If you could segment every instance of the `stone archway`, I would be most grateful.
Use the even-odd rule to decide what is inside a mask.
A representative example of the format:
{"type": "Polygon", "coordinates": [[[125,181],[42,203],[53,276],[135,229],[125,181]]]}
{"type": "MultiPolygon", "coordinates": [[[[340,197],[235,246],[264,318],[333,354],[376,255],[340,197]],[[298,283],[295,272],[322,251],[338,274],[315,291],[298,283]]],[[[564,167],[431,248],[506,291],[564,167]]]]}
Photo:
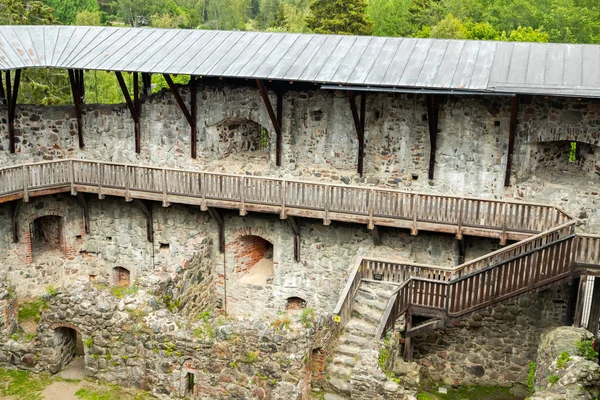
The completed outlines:
{"type": "Polygon", "coordinates": [[[53,346],[56,353],[56,363],[50,366],[50,373],[57,373],[65,369],[68,365],[73,364],[75,369],[81,369],[84,375],[85,365],[84,358],[85,354],[84,345],[80,332],[73,325],[67,324],[62,325],[53,325],[53,346]]]}

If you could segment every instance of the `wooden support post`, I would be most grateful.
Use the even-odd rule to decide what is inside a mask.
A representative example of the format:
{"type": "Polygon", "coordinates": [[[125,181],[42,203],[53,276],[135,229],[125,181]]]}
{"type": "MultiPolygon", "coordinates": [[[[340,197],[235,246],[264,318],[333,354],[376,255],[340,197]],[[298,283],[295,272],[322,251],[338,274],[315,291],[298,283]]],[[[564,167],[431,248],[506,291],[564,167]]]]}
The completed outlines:
{"type": "MultiPolygon", "coordinates": [[[[410,335],[405,338],[404,346],[405,344],[404,353],[404,357],[405,361],[410,362],[412,361],[413,356],[413,352],[412,341],[410,335]]],[[[409,309],[406,314],[406,332],[408,333],[412,328],[412,316],[410,308],[409,309]]]]}
{"type": "Polygon", "coordinates": [[[144,101],[149,97],[150,97],[152,93],[151,80],[151,74],[147,73],[143,73],[141,74],[142,80],[142,84],[143,88],[141,100],[144,101]]]}
{"type": "Polygon", "coordinates": [[[358,140],[358,150],[357,171],[361,177],[363,176],[364,166],[365,137],[365,126],[366,104],[366,93],[361,93],[361,104],[360,113],[357,108],[356,101],[356,95],[352,90],[347,93],[350,103],[350,105],[358,140]]]}
{"type": "Polygon", "coordinates": [[[600,277],[595,277],[594,279],[592,300],[591,307],[587,329],[589,331],[593,334],[596,339],[600,336],[598,335],[600,316],[600,277]]]}
{"type": "Polygon", "coordinates": [[[152,206],[152,202],[146,202],[142,200],[138,199],[132,199],[133,202],[140,210],[145,215],[146,219],[147,233],[147,237],[148,241],[153,243],[154,234],[153,227],[153,219],[152,206]]]}
{"type": "Polygon", "coordinates": [[[1,75],[0,76],[0,104],[7,104],[6,99],[6,95],[4,87],[4,84],[1,75]]]}
{"type": "Polygon", "coordinates": [[[84,194],[82,193],[78,193],[77,192],[76,197],[83,211],[84,227],[86,233],[89,234],[90,230],[89,223],[89,208],[84,194]]]}
{"type": "Polygon", "coordinates": [[[287,220],[287,221],[292,230],[292,231],[294,235],[294,255],[295,261],[299,262],[300,260],[301,241],[300,230],[296,222],[294,217],[288,215],[287,220]]]}
{"type": "Polygon", "coordinates": [[[6,102],[8,106],[8,116],[7,123],[8,121],[9,144],[10,153],[16,153],[16,142],[14,125],[17,101],[20,83],[21,69],[17,69],[15,73],[14,81],[11,88],[11,75],[10,71],[5,71],[5,88],[6,102]]]}
{"type": "Polygon", "coordinates": [[[190,87],[191,97],[190,101],[191,115],[193,122],[194,122],[191,128],[191,158],[196,159],[197,157],[197,131],[198,133],[197,124],[197,77],[192,76],[190,79],[190,87]]]}
{"type": "Polygon", "coordinates": [[[439,112],[438,97],[434,94],[426,95],[426,101],[428,120],[429,131],[430,141],[430,153],[429,164],[428,179],[434,179],[435,164],[436,160],[437,142],[439,112]]]}
{"type": "Polygon", "coordinates": [[[373,241],[374,246],[379,246],[382,244],[380,228],[379,227],[375,225],[371,230],[371,234],[373,241]]]}
{"type": "Polygon", "coordinates": [[[464,237],[459,240],[457,240],[458,248],[458,265],[462,265],[465,261],[466,247],[466,243],[464,237]]]}
{"type": "Polygon", "coordinates": [[[217,223],[219,232],[219,249],[220,253],[224,253],[225,251],[225,239],[224,220],[217,210],[213,208],[208,208],[208,211],[210,215],[213,219],[217,223]]]}
{"type": "Polygon", "coordinates": [[[190,81],[191,93],[191,106],[189,110],[171,78],[169,74],[163,74],[164,78],[168,85],[179,107],[183,113],[191,129],[191,157],[196,159],[197,153],[197,138],[196,103],[196,87],[195,78],[191,77],[190,81]]]}
{"type": "Polygon", "coordinates": [[[580,285],[580,277],[575,277],[571,282],[569,289],[569,295],[567,305],[567,312],[565,320],[565,326],[570,326],[574,325],[575,318],[577,305],[579,287],[580,285]]]}
{"type": "Polygon", "coordinates": [[[506,168],[505,181],[504,186],[509,188],[511,181],[511,174],[514,149],[516,133],[517,123],[518,108],[519,102],[519,97],[515,95],[512,98],[511,113],[509,131],[509,138],[507,160],[506,168]]]}
{"type": "MultiPolygon", "coordinates": [[[[119,71],[115,71],[118,81],[126,101],[128,107],[135,125],[135,150],[138,155],[141,151],[141,144],[140,121],[140,114],[137,112],[142,108],[139,105],[139,100],[134,102],[131,98],[121,72],[119,71]]],[[[137,91],[134,87],[134,95],[139,95],[139,88],[137,91]]],[[[137,79],[134,80],[137,82],[137,79]]]]}
{"type": "Polygon", "coordinates": [[[576,327],[582,327],[582,319],[584,303],[586,289],[589,290],[586,284],[587,280],[587,275],[583,275],[579,277],[579,282],[577,292],[577,303],[575,308],[575,312],[573,324],[576,327]]]}
{"type": "Polygon", "coordinates": [[[276,165],[281,167],[281,154],[282,132],[281,126],[282,112],[282,103],[283,103],[281,94],[277,92],[277,100],[278,106],[277,115],[276,115],[269,98],[267,90],[262,80],[256,80],[256,81],[264,104],[266,108],[273,126],[275,130],[277,147],[276,150],[276,165]]]}
{"type": "Polygon", "coordinates": [[[73,99],[77,122],[79,145],[80,149],[84,148],[83,130],[82,111],[82,95],[80,91],[84,83],[78,81],[81,76],[82,76],[79,72],[69,68],[68,72],[69,78],[73,99]]]}
{"type": "Polygon", "coordinates": [[[19,240],[19,220],[20,212],[22,204],[22,200],[18,200],[14,202],[12,216],[12,224],[13,242],[18,244],[19,240]]]}

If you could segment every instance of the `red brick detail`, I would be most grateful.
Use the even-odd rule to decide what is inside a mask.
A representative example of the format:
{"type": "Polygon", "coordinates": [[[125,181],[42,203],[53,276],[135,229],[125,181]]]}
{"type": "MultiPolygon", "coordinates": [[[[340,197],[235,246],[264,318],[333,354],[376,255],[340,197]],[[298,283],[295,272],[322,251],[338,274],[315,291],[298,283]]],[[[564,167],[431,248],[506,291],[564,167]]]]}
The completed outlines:
{"type": "Polygon", "coordinates": [[[324,378],[324,374],[326,358],[326,353],[322,348],[318,348],[313,350],[312,352],[310,364],[310,370],[312,374],[312,379],[318,380],[322,380],[324,378]]]}
{"type": "Polygon", "coordinates": [[[79,332],[80,330],[79,328],[74,325],[70,323],[65,322],[61,322],[59,323],[55,323],[51,325],[51,329],[54,330],[60,328],[69,328],[79,332]]]}
{"type": "Polygon", "coordinates": [[[256,236],[245,236],[240,238],[234,243],[232,244],[236,262],[235,265],[235,270],[236,274],[244,274],[253,267],[256,263],[264,258],[272,250],[272,244],[263,238],[256,236]]]}

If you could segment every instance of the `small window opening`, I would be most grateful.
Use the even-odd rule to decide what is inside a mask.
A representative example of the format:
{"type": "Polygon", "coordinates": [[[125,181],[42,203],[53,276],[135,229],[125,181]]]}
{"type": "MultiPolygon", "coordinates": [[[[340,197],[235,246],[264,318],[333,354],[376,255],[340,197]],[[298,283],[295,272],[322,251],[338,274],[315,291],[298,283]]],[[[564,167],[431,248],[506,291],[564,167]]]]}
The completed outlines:
{"type": "Polygon", "coordinates": [[[115,267],[113,271],[114,271],[114,282],[115,286],[122,287],[129,287],[130,285],[130,272],[126,268],[120,267],[115,267]]]}
{"type": "Polygon", "coordinates": [[[192,395],[194,390],[193,391],[195,384],[195,377],[193,373],[189,373],[189,371],[186,376],[186,387],[185,394],[188,395],[192,395]]]}
{"type": "Polygon", "coordinates": [[[77,235],[74,237],[78,240],[82,239],[82,235],[77,235]]]}
{"type": "Polygon", "coordinates": [[[497,121],[494,122],[494,124],[496,127],[500,127],[501,123],[498,119],[497,121]]]}
{"type": "Polygon", "coordinates": [[[291,297],[287,299],[286,311],[287,310],[296,310],[303,309],[305,308],[307,303],[304,299],[297,297],[291,297]]]}

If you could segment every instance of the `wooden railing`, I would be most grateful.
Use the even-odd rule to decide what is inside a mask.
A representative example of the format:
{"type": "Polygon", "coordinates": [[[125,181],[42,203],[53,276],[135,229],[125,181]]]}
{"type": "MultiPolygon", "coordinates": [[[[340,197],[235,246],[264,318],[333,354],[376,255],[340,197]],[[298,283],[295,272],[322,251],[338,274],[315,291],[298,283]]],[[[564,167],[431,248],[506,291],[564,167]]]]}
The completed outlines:
{"type": "Polygon", "coordinates": [[[334,311],[334,321],[340,324],[340,329],[344,327],[351,318],[355,297],[363,278],[362,259],[358,257],[354,262],[349,278],[339,299],[334,311]]]}
{"type": "MultiPolygon", "coordinates": [[[[574,255],[575,243],[574,222],[569,222],[530,238],[451,269],[451,280],[445,274],[443,279],[428,279],[419,275],[411,276],[392,297],[386,308],[376,332],[379,337],[394,327],[395,321],[410,308],[418,313],[424,310],[442,311],[445,318],[457,318],[493,304],[569,277],[572,272],[572,262],[574,255]]],[[[396,269],[404,269],[403,264],[397,264],[396,269]]],[[[373,263],[371,259],[364,263],[373,263]]]]}
{"type": "Polygon", "coordinates": [[[575,257],[575,263],[581,267],[589,267],[597,269],[600,267],[600,235],[578,234],[577,241],[577,251],[575,257]]]}
{"type": "Polygon", "coordinates": [[[244,211],[270,212],[330,220],[365,223],[371,226],[377,225],[407,228],[416,233],[418,229],[514,240],[520,240],[573,219],[555,206],[430,194],[408,193],[395,190],[238,175],[71,159],[0,168],[0,201],[7,201],[34,195],[48,189],[70,188],[73,193],[77,191],[96,193],[100,196],[111,195],[162,201],[166,205],[173,202],[211,207],[236,208],[244,211]]]}

